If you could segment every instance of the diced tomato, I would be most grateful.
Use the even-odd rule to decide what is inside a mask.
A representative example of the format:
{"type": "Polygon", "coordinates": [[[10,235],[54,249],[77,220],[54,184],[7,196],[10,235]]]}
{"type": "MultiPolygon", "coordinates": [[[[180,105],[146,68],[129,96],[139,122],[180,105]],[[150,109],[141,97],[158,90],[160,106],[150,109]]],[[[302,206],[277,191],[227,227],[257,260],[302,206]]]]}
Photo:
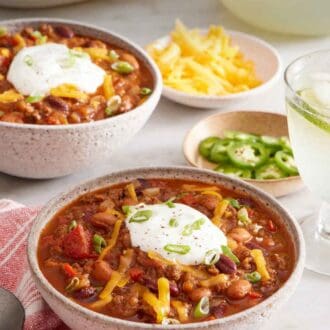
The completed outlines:
{"type": "Polygon", "coordinates": [[[195,204],[196,204],[197,200],[195,196],[191,193],[187,193],[189,194],[186,194],[179,198],[178,201],[181,203],[191,206],[195,204]]]}
{"type": "Polygon", "coordinates": [[[64,263],[63,266],[64,273],[69,277],[73,277],[77,275],[77,273],[75,269],[68,263],[64,263]]]}
{"type": "Polygon", "coordinates": [[[248,295],[249,295],[249,297],[254,299],[261,298],[264,296],[260,293],[254,291],[250,291],[248,295]]]}
{"type": "Polygon", "coordinates": [[[268,223],[268,227],[269,231],[273,232],[277,232],[275,231],[277,230],[275,225],[272,220],[269,220],[268,223]]]}
{"type": "Polygon", "coordinates": [[[66,255],[70,257],[79,259],[89,257],[91,256],[91,236],[90,232],[86,230],[79,224],[76,228],[71,231],[64,237],[63,242],[63,249],[66,255]]]}
{"type": "Polygon", "coordinates": [[[138,281],[142,276],[144,273],[144,271],[142,269],[138,268],[131,268],[129,271],[130,278],[134,281],[138,281]]]}

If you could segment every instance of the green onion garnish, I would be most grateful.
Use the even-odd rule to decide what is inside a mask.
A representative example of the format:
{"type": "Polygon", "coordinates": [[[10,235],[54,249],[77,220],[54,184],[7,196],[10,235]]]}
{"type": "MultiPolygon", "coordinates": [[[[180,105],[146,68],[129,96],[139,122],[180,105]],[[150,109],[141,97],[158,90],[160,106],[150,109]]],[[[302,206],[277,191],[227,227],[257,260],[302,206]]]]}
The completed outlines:
{"type": "Polygon", "coordinates": [[[114,60],[112,61],[118,60],[119,56],[117,52],[114,50],[110,50],[109,52],[109,56],[110,60],[114,60]]]}
{"type": "Polygon", "coordinates": [[[47,36],[43,35],[42,35],[40,31],[37,30],[32,32],[32,36],[37,39],[39,44],[44,44],[47,40],[47,36]]]}
{"type": "Polygon", "coordinates": [[[0,29],[0,37],[2,37],[6,35],[7,33],[7,28],[3,26],[1,26],[0,29]]]}
{"type": "Polygon", "coordinates": [[[165,204],[170,208],[175,208],[175,204],[173,202],[175,199],[175,197],[170,198],[169,200],[164,203],[165,204]]]}
{"type": "Polygon", "coordinates": [[[213,265],[219,260],[220,256],[220,254],[218,250],[214,249],[207,251],[205,255],[204,263],[207,265],[213,265]]]}
{"type": "Polygon", "coordinates": [[[237,213],[238,220],[243,224],[246,225],[250,223],[251,223],[251,219],[249,217],[247,209],[244,207],[242,207],[237,213]]]}
{"type": "Polygon", "coordinates": [[[42,100],[43,96],[36,96],[38,95],[34,96],[30,95],[31,96],[27,97],[25,101],[28,103],[34,103],[38,102],[42,100]]]}
{"type": "Polygon", "coordinates": [[[123,211],[126,215],[130,213],[130,206],[128,205],[123,205],[122,208],[123,211]]]}
{"type": "Polygon", "coordinates": [[[77,221],[76,220],[72,220],[69,225],[68,228],[68,232],[69,232],[76,228],[77,226],[77,221]]]}
{"type": "Polygon", "coordinates": [[[230,198],[232,199],[228,199],[231,206],[237,209],[239,209],[241,207],[239,203],[236,199],[230,198]]]}
{"type": "Polygon", "coordinates": [[[28,65],[28,66],[32,66],[33,64],[33,60],[31,56],[30,55],[26,55],[24,58],[24,63],[28,65]]]}
{"type": "Polygon", "coordinates": [[[118,95],[113,95],[107,102],[107,106],[105,110],[105,114],[108,116],[114,115],[113,114],[114,112],[118,110],[121,104],[121,97],[118,95]]]}
{"type": "Polygon", "coordinates": [[[183,255],[188,253],[191,249],[190,246],[186,245],[174,244],[168,244],[164,246],[164,250],[171,253],[175,253],[183,255]]]}
{"type": "Polygon", "coordinates": [[[195,230],[200,230],[202,225],[205,223],[205,220],[202,218],[195,221],[191,224],[185,225],[183,229],[182,235],[185,236],[190,236],[193,232],[195,230]]]}
{"type": "Polygon", "coordinates": [[[169,226],[172,227],[177,227],[179,224],[177,219],[175,218],[171,218],[169,221],[169,226]]]}
{"type": "Polygon", "coordinates": [[[199,318],[207,316],[209,313],[210,307],[209,303],[209,299],[207,296],[203,296],[205,297],[202,297],[196,306],[193,314],[195,318],[199,318]]]}
{"type": "Polygon", "coordinates": [[[134,222],[140,223],[143,222],[148,221],[152,215],[152,211],[150,210],[142,210],[137,212],[130,218],[129,223],[134,222]]]}
{"type": "Polygon", "coordinates": [[[94,234],[93,239],[93,243],[94,249],[99,255],[102,252],[103,248],[107,246],[105,239],[101,236],[97,234],[94,234]]]}
{"type": "Polygon", "coordinates": [[[251,273],[245,275],[245,277],[248,281],[252,283],[256,283],[260,281],[261,280],[261,276],[259,272],[255,271],[251,273]]]}
{"type": "Polygon", "coordinates": [[[142,96],[146,96],[151,94],[152,92],[152,90],[150,88],[144,87],[142,89],[141,87],[140,93],[142,96]]]}
{"type": "Polygon", "coordinates": [[[228,246],[222,245],[221,248],[224,255],[228,257],[237,264],[240,264],[240,260],[238,258],[232,251],[228,246]]]}
{"type": "Polygon", "coordinates": [[[127,74],[131,73],[134,69],[134,67],[129,63],[125,61],[117,61],[111,65],[111,68],[115,71],[121,74],[127,74]]]}

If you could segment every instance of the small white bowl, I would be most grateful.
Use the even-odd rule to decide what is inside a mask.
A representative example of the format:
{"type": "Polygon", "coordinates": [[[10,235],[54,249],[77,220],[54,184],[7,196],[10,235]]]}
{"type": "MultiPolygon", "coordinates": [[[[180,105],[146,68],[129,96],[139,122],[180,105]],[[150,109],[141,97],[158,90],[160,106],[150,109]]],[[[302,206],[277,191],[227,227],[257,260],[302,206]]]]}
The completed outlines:
{"type": "MultiPolygon", "coordinates": [[[[251,60],[255,63],[255,66],[257,77],[263,81],[261,85],[248,91],[222,96],[194,95],[183,92],[164,85],[162,95],[169,99],[178,103],[193,107],[204,109],[217,108],[222,108],[234,104],[243,99],[245,101],[252,97],[260,96],[266,93],[274,86],[281,76],[281,68],[282,66],[280,56],[276,49],[266,42],[256,37],[241,32],[226,30],[231,37],[234,45],[238,45],[245,58],[251,60]]],[[[154,42],[161,47],[165,47],[170,41],[169,35],[158,39],[154,42]]],[[[206,32],[203,28],[201,31],[206,32]]]]}
{"type": "Polygon", "coordinates": [[[153,92],[146,101],[131,111],[105,119],[87,123],[63,125],[42,125],[9,123],[0,121],[0,172],[27,178],[54,178],[70,174],[102,162],[110,161],[113,152],[126,143],[142,128],[157,105],[161,94],[162,86],[162,80],[161,75],[157,67],[150,57],[138,46],[132,42],[118,35],[107,30],[90,25],[73,21],[49,18],[37,18],[33,19],[22,19],[3,21],[0,25],[7,27],[9,31],[16,31],[28,26],[36,27],[43,23],[48,23],[54,25],[65,25],[70,27],[79,34],[97,38],[131,52],[142,62],[151,73],[153,80],[153,92]]]}

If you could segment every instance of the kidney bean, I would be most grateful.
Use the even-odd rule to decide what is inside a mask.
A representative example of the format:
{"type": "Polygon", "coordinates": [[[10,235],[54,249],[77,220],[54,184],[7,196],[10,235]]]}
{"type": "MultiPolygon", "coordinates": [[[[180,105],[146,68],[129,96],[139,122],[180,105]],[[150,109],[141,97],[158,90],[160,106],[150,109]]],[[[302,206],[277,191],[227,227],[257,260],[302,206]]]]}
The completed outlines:
{"type": "Polygon", "coordinates": [[[64,112],[68,112],[69,110],[69,105],[63,100],[61,98],[50,95],[48,96],[47,96],[46,100],[49,105],[57,110],[64,112]]]}
{"type": "Polygon", "coordinates": [[[179,289],[176,283],[174,282],[170,282],[170,295],[174,297],[178,296],[179,294],[179,289]]]}
{"type": "Polygon", "coordinates": [[[229,298],[237,300],[240,299],[244,298],[250,291],[252,287],[251,283],[249,281],[240,279],[232,283],[231,284],[228,288],[227,291],[227,295],[229,298]]]}
{"type": "Polygon", "coordinates": [[[211,309],[211,313],[217,318],[222,318],[224,316],[226,309],[226,303],[221,303],[223,304],[220,304],[212,308],[211,309]]]}
{"type": "Polygon", "coordinates": [[[62,25],[60,26],[56,26],[55,29],[56,33],[60,36],[64,38],[70,39],[71,38],[75,35],[73,31],[70,27],[62,25]]]}
{"type": "Polygon", "coordinates": [[[91,297],[95,295],[96,291],[96,289],[94,287],[90,286],[88,287],[86,287],[74,292],[73,295],[76,299],[86,299],[91,297]]]}
{"type": "Polygon", "coordinates": [[[228,257],[222,254],[219,260],[215,265],[220,271],[221,272],[227,274],[232,274],[236,272],[237,268],[236,264],[228,257]]]}

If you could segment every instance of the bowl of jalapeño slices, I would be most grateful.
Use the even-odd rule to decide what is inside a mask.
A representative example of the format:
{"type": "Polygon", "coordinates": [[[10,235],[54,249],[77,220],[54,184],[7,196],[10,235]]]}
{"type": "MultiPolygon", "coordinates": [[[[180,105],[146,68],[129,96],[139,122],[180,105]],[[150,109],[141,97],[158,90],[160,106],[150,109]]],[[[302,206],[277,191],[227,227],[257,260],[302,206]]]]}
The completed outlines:
{"type": "Polygon", "coordinates": [[[302,184],[294,158],[288,135],[286,116],[281,114],[256,111],[234,111],[211,116],[201,121],[188,132],[184,142],[184,154],[187,161],[193,166],[210,169],[223,174],[240,178],[257,186],[277,197],[289,194],[300,189],[302,184]]]}

